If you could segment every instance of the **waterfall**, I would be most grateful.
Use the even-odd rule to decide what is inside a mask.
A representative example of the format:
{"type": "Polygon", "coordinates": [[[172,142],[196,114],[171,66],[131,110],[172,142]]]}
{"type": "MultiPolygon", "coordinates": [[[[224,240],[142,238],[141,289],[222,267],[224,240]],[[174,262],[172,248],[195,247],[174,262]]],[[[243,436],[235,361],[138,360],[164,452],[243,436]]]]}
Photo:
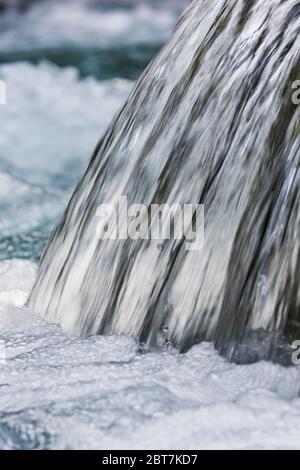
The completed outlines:
{"type": "Polygon", "coordinates": [[[294,0],[194,0],[180,19],[172,38],[143,74],[121,111],[97,146],[86,171],[78,185],[62,219],[53,233],[42,259],[37,281],[28,305],[51,322],[59,323],[66,332],[83,336],[98,334],[130,334],[148,346],[155,347],[170,343],[184,351],[199,341],[213,341],[217,348],[231,360],[246,362],[264,358],[279,359],[292,341],[300,338],[300,157],[300,107],[295,100],[295,85],[300,78],[300,3],[294,0]],[[126,196],[129,204],[142,204],[150,208],[151,204],[203,204],[205,214],[205,238],[202,250],[187,251],[182,240],[172,239],[159,243],[155,240],[100,240],[97,236],[97,208],[103,204],[116,205],[121,196],[126,196]]]}

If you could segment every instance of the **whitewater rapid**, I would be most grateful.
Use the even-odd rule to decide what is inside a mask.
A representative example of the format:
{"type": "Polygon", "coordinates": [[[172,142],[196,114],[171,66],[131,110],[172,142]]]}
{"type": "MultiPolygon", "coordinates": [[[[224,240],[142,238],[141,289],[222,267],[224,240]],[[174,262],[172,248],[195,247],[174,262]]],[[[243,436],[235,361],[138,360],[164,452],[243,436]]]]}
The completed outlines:
{"type": "Polygon", "coordinates": [[[170,35],[180,12],[187,1],[183,0],[158,1],[154,2],[141,0],[128,2],[128,8],[122,8],[122,3],[110,0],[105,9],[105,2],[94,2],[94,4],[88,0],[72,0],[71,7],[69,1],[52,0],[47,2],[33,2],[31,8],[24,10],[22,15],[17,14],[16,11],[9,11],[0,22],[2,27],[0,53],[13,52],[42,48],[59,47],[69,45],[73,48],[77,46],[83,47],[92,46],[107,46],[124,44],[149,43],[166,41],[170,35]],[[14,34],[17,28],[18,34],[14,34]]]}
{"type": "Polygon", "coordinates": [[[36,66],[29,63],[20,63],[0,65],[0,77],[6,81],[8,100],[6,105],[1,107],[0,164],[0,259],[20,257],[38,259],[45,241],[52,227],[64,209],[72,190],[92,151],[94,143],[105,129],[126,98],[133,85],[132,81],[116,78],[100,82],[92,77],[81,80],[76,69],[72,67],[62,69],[51,63],[43,62],[36,66]]]}
{"type": "Polygon", "coordinates": [[[300,417],[300,368],[286,368],[266,362],[245,366],[230,364],[218,355],[211,345],[206,343],[194,347],[186,354],[180,355],[176,350],[142,353],[133,339],[125,336],[93,337],[84,340],[66,336],[58,326],[47,323],[23,307],[35,277],[36,265],[29,261],[14,260],[0,262],[0,339],[6,350],[6,363],[0,363],[0,448],[5,449],[173,449],[254,449],[299,449],[300,417]]]}

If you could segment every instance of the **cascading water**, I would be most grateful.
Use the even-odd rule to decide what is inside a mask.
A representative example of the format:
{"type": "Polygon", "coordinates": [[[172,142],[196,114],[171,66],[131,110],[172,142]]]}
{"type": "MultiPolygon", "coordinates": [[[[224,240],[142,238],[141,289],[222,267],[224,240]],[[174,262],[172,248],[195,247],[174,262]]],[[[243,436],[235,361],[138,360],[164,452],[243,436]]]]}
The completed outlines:
{"type": "Polygon", "coordinates": [[[300,185],[299,155],[300,137],[300,107],[292,102],[292,83],[300,77],[300,3],[294,0],[196,0],[190,5],[180,21],[174,36],[140,79],[123,109],[97,147],[87,170],[73,196],[64,216],[52,236],[42,260],[38,278],[30,299],[30,307],[44,315],[48,321],[60,323],[67,332],[83,335],[122,333],[133,335],[149,345],[158,345],[167,340],[183,350],[202,340],[212,340],[230,359],[244,361],[268,358],[279,359],[283,347],[294,339],[300,339],[300,211],[299,207],[300,185]],[[205,204],[205,245],[201,251],[187,252],[179,239],[164,242],[123,240],[99,241],[96,236],[98,205],[116,202],[120,196],[127,196],[129,204],[140,203],[149,207],[152,203],[205,204]]]}

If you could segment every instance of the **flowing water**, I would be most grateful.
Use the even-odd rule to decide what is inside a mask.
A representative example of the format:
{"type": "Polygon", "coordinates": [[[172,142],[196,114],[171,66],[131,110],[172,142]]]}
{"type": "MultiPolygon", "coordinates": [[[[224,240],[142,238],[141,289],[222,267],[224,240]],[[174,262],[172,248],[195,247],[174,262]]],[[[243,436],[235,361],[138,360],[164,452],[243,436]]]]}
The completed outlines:
{"type": "Polygon", "coordinates": [[[299,109],[291,104],[291,82],[299,77],[299,9],[297,1],[195,1],[179,24],[177,32],[132,91],[136,78],[171,34],[186,1],[83,0],[51,1],[0,0],[0,25],[0,79],[7,83],[7,103],[0,110],[0,449],[81,448],[111,449],[145,448],[164,449],[221,448],[299,448],[300,398],[299,367],[286,368],[266,360],[243,366],[231,363],[217,353],[210,339],[234,361],[249,362],[268,356],[286,364],[292,355],[288,345],[297,336],[299,316],[299,203],[299,109]],[[127,194],[131,202],[203,202],[206,215],[205,246],[201,252],[189,253],[177,242],[137,244],[122,241],[95,246],[95,208],[102,201],[116,201],[119,194],[127,194]],[[64,210],[94,146],[129,95],[128,101],[98,146],[93,159],[49,245],[39,271],[37,264],[50,233],[64,210]],[[24,307],[36,281],[29,308],[24,307]]]}
{"type": "Polygon", "coordinates": [[[299,41],[300,15],[295,1],[250,2],[217,0],[211,3],[194,1],[182,18],[174,36],[138,82],[123,109],[95,150],[92,160],[48,246],[29,305],[52,322],[60,323],[67,332],[84,335],[128,333],[153,347],[166,341],[184,350],[202,340],[211,340],[232,359],[243,360],[280,356],[290,340],[300,338],[299,243],[300,216],[299,131],[300,108],[292,104],[292,83],[300,72],[299,41]],[[129,203],[205,204],[205,247],[195,252],[188,252],[181,240],[169,240],[162,245],[155,241],[99,241],[96,236],[98,205],[116,202],[120,196],[127,196],[129,203]]]}

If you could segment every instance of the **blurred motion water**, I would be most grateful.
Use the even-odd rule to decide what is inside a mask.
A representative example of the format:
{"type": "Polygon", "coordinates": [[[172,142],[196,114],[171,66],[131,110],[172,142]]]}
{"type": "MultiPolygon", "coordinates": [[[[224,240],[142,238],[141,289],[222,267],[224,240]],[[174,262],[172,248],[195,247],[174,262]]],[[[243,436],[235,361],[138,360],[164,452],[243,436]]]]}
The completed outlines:
{"type": "MultiPolygon", "coordinates": [[[[193,2],[184,15],[172,39],[142,76],[123,109],[95,150],[92,160],[51,240],[43,260],[30,305],[52,322],[60,323],[67,332],[81,335],[127,333],[152,346],[158,346],[163,338],[183,351],[202,340],[211,340],[231,359],[246,362],[264,358],[292,361],[289,343],[300,338],[300,212],[299,135],[300,108],[292,103],[292,84],[300,71],[299,12],[293,0],[284,3],[274,0],[267,5],[255,1],[246,6],[244,2],[215,0],[210,2],[193,2]],[[125,240],[102,241],[97,238],[98,210],[99,204],[115,204],[120,196],[126,196],[129,204],[142,204],[149,208],[153,204],[203,204],[205,208],[205,243],[202,250],[188,253],[183,240],[125,240]]],[[[122,214],[120,225],[124,227],[126,215],[122,214]]]]}
{"type": "Polygon", "coordinates": [[[65,335],[58,326],[47,323],[27,310],[14,307],[22,306],[34,281],[36,266],[29,261],[13,260],[0,263],[0,338],[5,340],[7,363],[0,366],[0,449],[7,449],[198,449],[288,449],[299,448],[300,418],[300,368],[284,368],[269,362],[261,362],[247,366],[237,366],[220,357],[211,344],[203,343],[182,354],[175,350],[157,351],[141,354],[138,344],[132,338],[124,336],[99,336],[82,339],[65,335]],[[16,306],[4,307],[3,303],[7,301],[16,306]]]}
{"type": "Polygon", "coordinates": [[[7,83],[7,105],[1,107],[0,162],[1,199],[0,206],[0,260],[14,257],[38,260],[51,229],[62,211],[95,143],[107,127],[113,116],[123,103],[132,87],[131,79],[135,79],[172,32],[180,11],[187,2],[125,1],[90,1],[86,0],[60,1],[18,1],[6,0],[0,16],[0,78],[7,83]]]}
{"type": "MultiPolygon", "coordinates": [[[[183,267],[181,274],[173,262],[166,293],[176,277],[169,303],[162,295],[155,311],[160,313],[150,329],[144,324],[144,339],[161,347],[151,351],[131,337],[121,334],[83,338],[66,335],[58,325],[49,323],[24,307],[37,277],[37,263],[50,233],[62,214],[95,144],[129,96],[140,73],[171,35],[188,0],[0,0],[0,79],[7,84],[7,104],[0,107],[0,348],[6,355],[0,359],[0,449],[92,449],[299,448],[300,416],[299,368],[286,368],[264,361],[247,366],[232,364],[218,355],[211,343],[201,342],[182,355],[166,340],[173,330],[173,345],[180,345],[176,331],[183,331],[181,320],[189,317],[184,340],[188,346],[201,339],[212,339],[212,335],[202,335],[202,329],[211,334],[218,315],[208,309],[218,299],[231,299],[230,283],[237,294],[246,282],[249,257],[245,251],[252,238],[240,230],[236,250],[229,261],[230,246],[243,208],[243,196],[254,180],[263,185],[258,164],[250,178],[245,177],[252,171],[253,155],[264,155],[265,133],[275,118],[284,117],[273,130],[273,141],[280,142],[291,116],[284,106],[285,84],[297,74],[299,18],[296,1],[197,1],[201,14],[190,29],[187,48],[173,42],[151,68],[153,80],[131,96],[122,116],[132,116],[141,148],[147,142],[141,165],[136,165],[137,151],[134,140],[122,173],[125,183],[133,166],[136,190],[153,188],[161,201],[172,197],[172,190],[184,199],[211,192],[211,216],[220,215],[227,202],[230,209],[222,215],[231,218],[229,242],[219,229],[224,220],[209,229],[216,257],[210,271],[200,254],[188,259],[178,250],[177,257],[183,267]],[[231,154],[219,198],[213,189],[222,185],[214,176],[225,153],[231,154]],[[208,310],[201,328],[190,329],[201,308],[208,310]],[[226,51],[214,68],[201,69],[202,63],[214,63],[219,48],[226,51]],[[199,278],[206,271],[208,276],[203,293],[197,297],[199,278]],[[222,198],[233,180],[241,183],[228,197],[222,198]],[[231,274],[225,287],[224,271],[229,262],[231,274]],[[175,305],[175,322],[165,327],[175,305]],[[153,119],[160,123],[165,110],[165,126],[153,126],[153,119]],[[233,261],[241,254],[247,263],[243,266],[233,261]],[[274,60],[279,66],[273,78],[270,67],[274,60]],[[198,66],[190,69],[195,51],[198,66]],[[181,80],[191,72],[191,84],[181,80]],[[196,49],[205,35],[204,48],[196,49]],[[212,175],[203,188],[204,176],[212,175]],[[177,177],[184,168],[184,181],[177,177]],[[239,135],[239,125],[246,132],[239,135]]],[[[157,273],[174,248],[158,249],[150,246],[149,253],[142,247],[139,267],[123,285],[128,287],[122,315],[113,317],[118,326],[106,324],[104,333],[136,333],[135,317],[140,320],[147,309],[136,304],[137,292],[141,293],[144,307],[149,301],[149,291],[155,283],[153,299],[160,290],[165,271],[159,280],[157,273]]],[[[83,298],[82,320],[85,333],[99,333],[97,322],[85,322],[92,312],[91,304],[96,305],[95,318],[100,319],[112,284],[111,267],[114,260],[109,252],[91,273],[95,274],[92,295],[83,298]]],[[[290,176],[287,193],[280,192],[287,215],[299,209],[283,194],[296,194],[297,183],[298,115],[295,109],[295,128],[290,141],[288,131],[284,147],[288,160],[278,158],[279,182],[283,173],[290,176]]],[[[298,226],[293,224],[295,236],[274,218],[278,232],[269,233],[265,240],[294,240],[294,251],[299,247],[298,226]]],[[[64,329],[77,330],[78,296],[76,291],[64,313],[64,329]]],[[[247,360],[257,359],[258,349],[265,356],[270,354],[268,338],[257,338],[246,346],[247,360]]],[[[258,270],[257,299],[268,284],[267,265],[258,270]]],[[[243,226],[260,225],[260,212],[250,213],[243,226]]],[[[233,332],[226,313],[220,325],[221,333],[233,332]]],[[[42,312],[52,293],[51,288],[36,305],[42,312]]],[[[271,164],[267,170],[273,183],[276,172],[271,164]]],[[[272,242],[267,253],[280,252],[272,242]]],[[[242,321],[249,311],[237,310],[242,321]]],[[[297,301],[291,320],[297,321],[297,301]]],[[[116,177],[116,194],[122,189],[116,177]]],[[[118,150],[110,161],[117,163],[118,150]]],[[[271,263],[269,272],[278,273],[271,263]]],[[[285,256],[281,266],[289,266],[285,256]]],[[[273,301],[267,311],[273,313],[273,301]]],[[[102,187],[109,188],[108,178],[102,187]]],[[[78,271],[78,282],[84,272],[78,271]]]]}

